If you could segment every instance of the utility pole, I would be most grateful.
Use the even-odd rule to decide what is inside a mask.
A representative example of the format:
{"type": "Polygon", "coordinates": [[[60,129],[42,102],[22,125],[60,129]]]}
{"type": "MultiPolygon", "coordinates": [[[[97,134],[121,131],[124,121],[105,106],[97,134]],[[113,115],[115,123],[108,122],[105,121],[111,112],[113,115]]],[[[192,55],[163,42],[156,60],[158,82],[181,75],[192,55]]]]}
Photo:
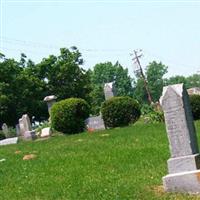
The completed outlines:
{"type": "Polygon", "coordinates": [[[132,59],[134,62],[135,65],[136,63],[139,68],[139,69],[134,70],[140,73],[138,74],[142,75],[141,76],[144,82],[144,86],[147,93],[149,104],[150,102],[150,105],[153,103],[151,95],[149,90],[147,81],[145,76],[143,72],[143,71],[139,58],[143,57],[142,56],[142,54],[138,55],[138,53],[135,49],[134,52],[134,54],[130,54],[136,56],[132,59]]]}

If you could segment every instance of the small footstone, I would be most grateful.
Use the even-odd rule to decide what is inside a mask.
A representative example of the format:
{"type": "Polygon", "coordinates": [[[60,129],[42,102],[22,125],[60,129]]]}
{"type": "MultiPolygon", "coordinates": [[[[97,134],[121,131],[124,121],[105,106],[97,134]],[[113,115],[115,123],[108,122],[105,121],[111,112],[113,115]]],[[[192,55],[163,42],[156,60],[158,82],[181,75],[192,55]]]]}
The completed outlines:
{"type": "Polygon", "coordinates": [[[49,137],[51,133],[51,131],[50,127],[46,127],[48,128],[44,128],[42,129],[40,137],[42,138],[45,137],[49,137]]]}

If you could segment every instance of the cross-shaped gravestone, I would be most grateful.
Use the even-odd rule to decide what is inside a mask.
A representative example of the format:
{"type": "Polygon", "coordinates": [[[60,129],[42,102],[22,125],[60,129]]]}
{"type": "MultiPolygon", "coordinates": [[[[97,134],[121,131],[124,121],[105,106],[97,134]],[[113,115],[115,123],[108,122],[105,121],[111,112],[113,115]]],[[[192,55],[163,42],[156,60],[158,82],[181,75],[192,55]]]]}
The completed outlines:
{"type": "Polygon", "coordinates": [[[168,135],[171,157],[168,161],[168,168],[169,174],[163,178],[164,187],[166,191],[177,192],[196,193],[200,193],[200,158],[198,146],[196,133],[189,101],[189,98],[186,90],[182,84],[177,84],[175,85],[171,85],[163,88],[163,93],[160,102],[164,112],[167,134],[168,135]]]}

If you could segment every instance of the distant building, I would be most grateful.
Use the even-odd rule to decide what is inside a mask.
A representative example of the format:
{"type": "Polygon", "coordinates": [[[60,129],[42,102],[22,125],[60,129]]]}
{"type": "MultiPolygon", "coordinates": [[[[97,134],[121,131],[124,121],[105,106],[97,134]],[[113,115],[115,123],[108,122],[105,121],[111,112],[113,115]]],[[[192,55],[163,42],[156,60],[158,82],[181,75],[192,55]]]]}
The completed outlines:
{"type": "Polygon", "coordinates": [[[191,95],[200,95],[200,87],[193,87],[195,88],[191,88],[187,89],[188,94],[191,95]]]}

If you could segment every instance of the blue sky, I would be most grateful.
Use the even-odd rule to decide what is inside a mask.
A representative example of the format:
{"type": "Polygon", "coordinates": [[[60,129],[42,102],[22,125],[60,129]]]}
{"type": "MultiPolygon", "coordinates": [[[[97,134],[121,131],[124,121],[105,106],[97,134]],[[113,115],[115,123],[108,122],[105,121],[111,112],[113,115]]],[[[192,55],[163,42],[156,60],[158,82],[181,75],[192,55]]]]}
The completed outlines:
{"type": "Polygon", "coordinates": [[[39,62],[42,58],[52,54],[59,54],[59,47],[64,47],[77,46],[81,52],[85,61],[84,67],[85,69],[93,67],[96,63],[110,61],[115,62],[118,60],[123,66],[128,68],[131,75],[133,75],[133,65],[130,54],[134,49],[142,49],[144,55],[141,61],[144,68],[152,60],[161,61],[169,67],[167,76],[180,75],[189,75],[195,73],[200,70],[200,1],[133,1],[135,0],[124,1],[118,0],[114,1],[76,1],[33,1],[17,1],[1,0],[1,51],[8,57],[12,57],[19,59],[21,51],[35,62],[39,62]]]}

